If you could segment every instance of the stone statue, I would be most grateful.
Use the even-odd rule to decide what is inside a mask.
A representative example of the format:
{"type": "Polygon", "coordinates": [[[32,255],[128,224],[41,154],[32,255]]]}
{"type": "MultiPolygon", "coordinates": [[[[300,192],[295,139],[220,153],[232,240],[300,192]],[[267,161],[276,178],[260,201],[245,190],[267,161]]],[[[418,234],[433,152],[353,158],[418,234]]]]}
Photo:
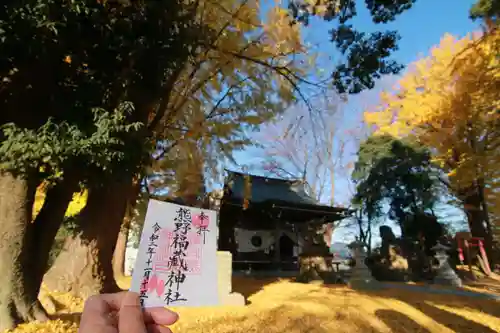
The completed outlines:
{"type": "Polygon", "coordinates": [[[330,243],[333,230],[328,227],[327,224],[308,224],[300,229],[299,233],[300,232],[303,236],[304,241],[302,251],[302,255],[328,255],[329,251],[330,243]]]}
{"type": "Polygon", "coordinates": [[[381,246],[380,253],[382,257],[389,258],[390,254],[390,246],[395,244],[396,242],[396,237],[393,232],[391,228],[391,227],[383,225],[379,227],[379,233],[382,240],[382,244],[381,246]]]}
{"type": "Polygon", "coordinates": [[[432,249],[443,237],[445,233],[443,225],[439,223],[437,218],[431,214],[421,212],[409,215],[403,224],[403,228],[405,237],[404,242],[404,249],[405,257],[409,259],[409,265],[414,279],[419,280],[431,280],[434,274],[432,268],[432,264],[434,253],[432,249]]]}
{"type": "Polygon", "coordinates": [[[329,226],[328,224],[315,224],[311,223],[300,228],[299,232],[302,236],[304,241],[301,252],[298,259],[299,263],[299,275],[296,280],[299,282],[321,281],[326,282],[334,279],[332,267],[332,256],[329,251],[331,239],[333,232],[333,225],[329,226]]]}

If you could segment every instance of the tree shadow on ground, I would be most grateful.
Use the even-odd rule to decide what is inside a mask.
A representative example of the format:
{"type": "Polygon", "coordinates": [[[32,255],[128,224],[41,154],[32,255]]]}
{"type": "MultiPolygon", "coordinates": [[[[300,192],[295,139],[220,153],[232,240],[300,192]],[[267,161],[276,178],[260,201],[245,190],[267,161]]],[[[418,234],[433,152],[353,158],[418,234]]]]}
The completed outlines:
{"type": "Polygon", "coordinates": [[[487,333],[493,333],[497,332],[489,327],[449,311],[441,309],[437,306],[442,306],[453,309],[459,309],[472,310],[489,315],[495,318],[500,318],[500,303],[494,300],[480,299],[464,296],[441,294],[434,294],[405,290],[399,290],[395,293],[393,288],[392,290],[369,291],[358,291],[361,293],[374,296],[395,299],[405,303],[418,310],[436,322],[458,333],[476,332],[487,333]]]}
{"type": "Polygon", "coordinates": [[[481,289],[487,292],[492,292],[498,294],[500,294],[500,283],[496,282],[490,282],[480,281],[478,282],[472,281],[467,283],[467,287],[468,286],[481,289]]]}
{"type": "Polygon", "coordinates": [[[458,270],[458,274],[462,280],[465,285],[471,287],[478,289],[485,292],[500,294],[500,276],[494,274],[491,276],[485,276],[478,268],[473,268],[474,274],[474,278],[468,268],[463,268],[458,270]]]}
{"type": "MultiPolygon", "coordinates": [[[[484,325],[468,319],[451,312],[444,310],[438,308],[425,302],[413,302],[406,300],[405,302],[413,306],[420,311],[444,326],[445,326],[457,333],[479,332],[484,333],[493,333],[497,332],[488,327],[484,325]]],[[[451,306],[446,304],[441,304],[444,305],[451,306]]]]}
{"type": "Polygon", "coordinates": [[[380,310],[376,310],[375,313],[376,317],[383,321],[393,332],[400,332],[403,326],[406,332],[424,333],[431,333],[427,328],[423,327],[403,313],[393,310],[382,309],[380,310]]]}

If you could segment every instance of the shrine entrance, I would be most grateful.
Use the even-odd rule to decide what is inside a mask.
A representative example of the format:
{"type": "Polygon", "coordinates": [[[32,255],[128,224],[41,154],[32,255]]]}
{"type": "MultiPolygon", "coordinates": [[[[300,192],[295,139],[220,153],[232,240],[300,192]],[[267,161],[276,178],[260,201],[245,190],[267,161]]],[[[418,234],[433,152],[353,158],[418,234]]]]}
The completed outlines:
{"type": "Polygon", "coordinates": [[[294,256],[294,249],[296,245],[286,234],[282,234],[282,235],[279,240],[280,253],[281,259],[286,260],[291,260],[294,256]]]}
{"type": "Polygon", "coordinates": [[[229,172],[224,188],[224,194],[221,201],[219,219],[219,240],[218,245],[220,251],[230,251],[233,255],[233,268],[236,270],[299,271],[302,256],[318,256],[331,257],[329,250],[332,233],[333,223],[350,215],[347,209],[322,205],[306,193],[304,183],[300,181],[271,178],[233,172],[229,172]]]}

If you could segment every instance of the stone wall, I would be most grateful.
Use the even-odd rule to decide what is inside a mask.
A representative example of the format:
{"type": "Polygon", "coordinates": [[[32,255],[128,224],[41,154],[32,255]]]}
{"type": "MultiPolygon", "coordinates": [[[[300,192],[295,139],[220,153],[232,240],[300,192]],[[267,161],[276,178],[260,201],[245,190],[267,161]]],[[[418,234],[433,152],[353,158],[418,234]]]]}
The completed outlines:
{"type": "Polygon", "coordinates": [[[244,296],[238,293],[232,293],[232,253],[225,251],[218,251],[217,254],[218,280],[218,286],[220,305],[245,306],[245,300],[244,296]]]}

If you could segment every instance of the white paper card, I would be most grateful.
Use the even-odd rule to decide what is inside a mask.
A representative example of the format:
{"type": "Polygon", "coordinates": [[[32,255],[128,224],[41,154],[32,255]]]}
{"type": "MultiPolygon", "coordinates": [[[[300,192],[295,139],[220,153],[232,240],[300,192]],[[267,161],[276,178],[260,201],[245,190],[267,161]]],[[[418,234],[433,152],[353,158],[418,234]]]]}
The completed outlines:
{"type": "Polygon", "coordinates": [[[217,227],[215,211],[189,207],[150,199],[146,215],[145,221],[133,274],[130,290],[140,294],[141,303],[144,307],[167,306],[209,306],[218,305],[217,260],[216,254],[217,246],[217,227]]]}

